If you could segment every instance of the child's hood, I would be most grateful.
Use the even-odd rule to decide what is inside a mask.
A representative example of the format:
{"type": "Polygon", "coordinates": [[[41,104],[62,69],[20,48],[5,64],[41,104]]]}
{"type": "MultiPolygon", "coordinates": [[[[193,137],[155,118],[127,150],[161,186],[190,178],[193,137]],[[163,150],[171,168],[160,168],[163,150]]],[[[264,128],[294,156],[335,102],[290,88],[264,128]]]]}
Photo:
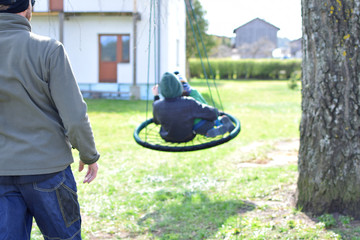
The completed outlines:
{"type": "Polygon", "coordinates": [[[175,75],[171,73],[167,72],[166,72],[162,77],[160,84],[160,92],[163,97],[168,98],[173,98],[181,96],[183,91],[183,87],[181,83],[175,75]]]}

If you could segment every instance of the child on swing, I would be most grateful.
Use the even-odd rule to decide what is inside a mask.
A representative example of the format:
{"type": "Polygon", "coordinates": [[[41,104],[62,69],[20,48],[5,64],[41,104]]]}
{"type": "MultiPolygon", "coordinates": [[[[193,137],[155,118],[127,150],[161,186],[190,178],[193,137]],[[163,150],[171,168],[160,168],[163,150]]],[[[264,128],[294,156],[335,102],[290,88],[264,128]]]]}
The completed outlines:
{"type": "Polygon", "coordinates": [[[219,126],[215,127],[219,114],[218,110],[211,106],[207,105],[195,100],[194,98],[186,96],[182,96],[184,89],[182,83],[174,74],[166,72],[162,77],[160,84],[160,93],[164,98],[160,100],[158,86],[153,86],[153,93],[155,97],[155,100],[153,104],[153,119],[155,124],[161,124],[160,134],[163,139],[170,142],[186,142],[192,140],[197,133],[209,137],[214,137],[232,131],[234,127],[229,118],[226,116],[221,117],[219,126]],[[199,121],[194,125],[194,120],[199,118],[199,121]]]}
{"type": "MultiPolygon", "coordinates": [[[[202,103],[208,105],[207,101],[205,100],[201,94],[196,89],[191,87],[187,80],[178,72],[180,71],[175,71],[174,73],[178,78],[182,84],[184,90],[182,95],[185,96],[189,96],[202,103]]],[[[193,126],[194,131],[195,131],[201,127],[205,122],[206,121],[198,118],[194,120],[194,128],[193,126]]],[[[219,126],[223,124],[221,123],[218,118],[215,122],[215,126],[219,126]]],[[[225,121],[229,120],[230,123],[230,121],[227,116],[225,116],[221,117],[225,119],[222,120],[225,121]]],[[[229,124],[230,128],[229,132],[231,132],[234,127],[232,127],[229,124]]]]}

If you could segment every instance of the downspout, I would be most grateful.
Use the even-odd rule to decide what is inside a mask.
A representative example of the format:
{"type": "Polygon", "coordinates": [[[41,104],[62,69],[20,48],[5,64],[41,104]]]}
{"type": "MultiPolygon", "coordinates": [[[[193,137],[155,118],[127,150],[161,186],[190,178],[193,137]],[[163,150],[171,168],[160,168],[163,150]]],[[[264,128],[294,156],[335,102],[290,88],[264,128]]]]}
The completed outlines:
{"type": "Polygon", "coordinates": [[[137,5],[137,0],[133,0],[133,77],[132,86],[130,87],[131,97],[133,99],[137,100],[141,98],[140,93],[140,86],[137,85],[137,22],[138,18],[137,5]]]}
{"type": "Polygon", "coordinates": [[[133,0],[133,46],[134,44],[133,49],[133,86],[136,86],[137,81],[136,76],[136,71],[137,53],[136,55],[137,49],[137,0],[133,0]]]}
{"type": "Polygon", "coordinates": [[[157,70],[157,75],[155,81],[157,83],[161,82],[160,81],[161,71],[160,73],[161,67],[161,20],[160,22],[161,18],[161,0],[158,0],[158,18],[157,22],[158,38],[158,45],[157,49],[158,49],[157,70]]]}

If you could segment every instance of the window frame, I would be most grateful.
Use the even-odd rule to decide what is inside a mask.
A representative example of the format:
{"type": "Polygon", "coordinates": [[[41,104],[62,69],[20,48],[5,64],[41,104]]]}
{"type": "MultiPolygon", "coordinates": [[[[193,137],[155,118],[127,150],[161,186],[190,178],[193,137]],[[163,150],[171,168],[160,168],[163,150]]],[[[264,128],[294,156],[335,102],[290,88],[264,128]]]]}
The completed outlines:
{"type": "Polygon", "coordinates": [[[102,59],[102,50],[101,37],[104,36],[115,36],[117,37],[116,50],[116,62],[119,63],[130,63],[131,58],[130,53],[131,55],[130,48],[131,48],[130,43],[131,37],[130,39],[130,34],[98,34],[98,38],[99,54],[99,60],[101,63],[102,59]],[[128,37],[128,49],[127,56],[128,54],[128,59],[124,59],[124,55],[123,48],[124,50],[123,43],[124,45],[123,37],[128,37]]]}

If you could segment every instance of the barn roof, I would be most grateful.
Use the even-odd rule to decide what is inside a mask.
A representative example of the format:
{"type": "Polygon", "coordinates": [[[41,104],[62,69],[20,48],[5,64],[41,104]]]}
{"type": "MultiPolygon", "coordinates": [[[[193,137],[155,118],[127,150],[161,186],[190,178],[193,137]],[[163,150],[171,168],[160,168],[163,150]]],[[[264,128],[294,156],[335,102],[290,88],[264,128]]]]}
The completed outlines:
{"type": "Polygon", "coordinates": [[[273,28],[277,30],[279,30],[281,29],[277,27],[272,24],[267,22],[267,21],[264,20],[259,18],[256,18],[246,23],[235,29],[234,30],[233,32],[236,33],[236,30],[240,28],[245,27],[245,26],[257,21],[260,21],[273,28]]]}

